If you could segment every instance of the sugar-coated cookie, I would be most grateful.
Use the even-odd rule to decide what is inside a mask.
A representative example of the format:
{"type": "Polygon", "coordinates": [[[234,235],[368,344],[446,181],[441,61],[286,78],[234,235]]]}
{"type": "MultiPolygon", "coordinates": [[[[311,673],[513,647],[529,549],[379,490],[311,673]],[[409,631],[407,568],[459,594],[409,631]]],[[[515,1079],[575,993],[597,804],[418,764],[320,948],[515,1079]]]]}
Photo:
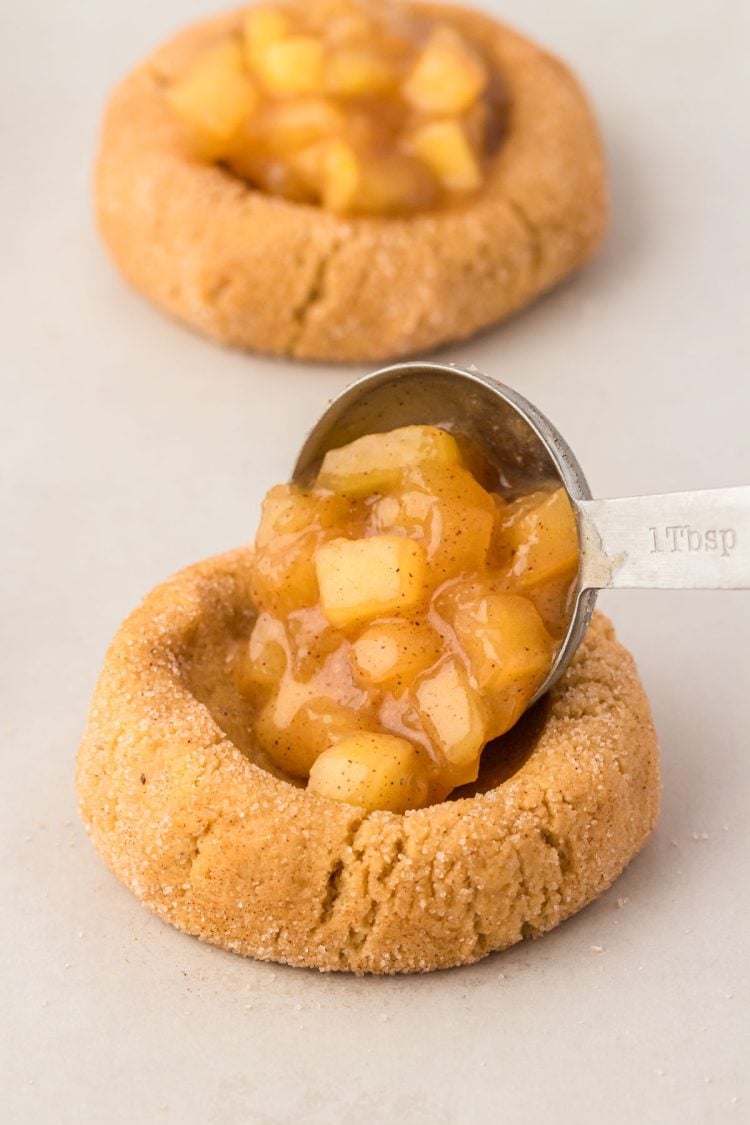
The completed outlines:
{"type": "Polygon", "coordinates": [[[114,92],[106,110],[96,171],[96,204],[101,234],[121,272],[143,294],[178,319],[226,345],[306,359],[355,362],[408,355],[467,337],[523,307],[587,260],[601,239],[606,219],[606,189],[602,151],[595,123],[579,84],[563,64],[515,32],[484,15],[459,7],[412,5],[422,15],[447,21],[483,50],[502,81],[508,99],[503,138],[487,167],[481,188],[456,205],[395,216],[333,214],[323,208],[264,194],[223,166],[197,158],[186,145],[183,128],[170,106],[166,91],[206,47],[241,28],[242,12],[206,20],[184,31],[139,66],[114,92]]]}
{"type": "Polygon", "coordinates": [[[247,704],[227,672],[227,650],[233,639],[246,637],[253,615],[249,594],[251,550],[239,549],[184,570],[154,590],[121,627],[106,657],[78,758],[77,782],[81,812],[95,845],[113,871],[140,900],[176,927],[233,951],[256,958],[328,970],[382,973],[423,971],[475,962],[490,952],[551,929],[606,889],[644,844],[657,818],[659,799],[658,752],[648,703],[632,660],[603,616],[597,614],[577,655],[557,687],[496,747],[486,752],[478,784],[447,801],[405,814],[364,811],[312,795],[258,765],[247,704]]]}

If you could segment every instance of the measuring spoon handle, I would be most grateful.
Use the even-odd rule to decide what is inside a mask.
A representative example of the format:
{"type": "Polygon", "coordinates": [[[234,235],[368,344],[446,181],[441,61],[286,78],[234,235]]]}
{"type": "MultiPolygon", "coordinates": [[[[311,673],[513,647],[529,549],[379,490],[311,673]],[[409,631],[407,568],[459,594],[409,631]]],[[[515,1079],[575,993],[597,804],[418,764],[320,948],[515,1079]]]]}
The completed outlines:
{"type": "Polygon", "coordinates": [[[630,588],[693,589],[750,589],[750,485],[727,488],[628,498],[578,501],[582,547],[581,582],[584,589],[630,588]]]}

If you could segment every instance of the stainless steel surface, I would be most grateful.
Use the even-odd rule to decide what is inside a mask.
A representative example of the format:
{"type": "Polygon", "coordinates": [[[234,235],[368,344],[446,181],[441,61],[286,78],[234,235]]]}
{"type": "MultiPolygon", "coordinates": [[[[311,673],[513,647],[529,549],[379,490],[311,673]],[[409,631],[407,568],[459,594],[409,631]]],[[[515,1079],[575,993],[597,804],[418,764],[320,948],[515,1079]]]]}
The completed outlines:
{"type": "Polygon", "coordinates": [[[581,561],[582,587],[612,588],[726,589],[750,588],[750,486],[606,500],[584,500],[579,503],[584,544],[581,561]]]}
{"type": "Polygon", "coordinates": [[[367,434],[419,423],[439,426],[467,437],[497,470],[499,483],[511,494],[523,494],[551,481],[565,486],[576,513],[580,548],[579,576],[568,630],[548,676],[533,700],[544,694],[562,674],[582,640],[592,617],[598,590],[618,588],[705,589],[750,589],[750,486],[610,500],[594,500],[582,470],[572,450],[549,420],[521,394],[476,370],[432,362],[412,362],[393,365],[360,378],[334,399],[308,436],[296,461],[292,480],[304,484],[312,478],[326,452],[367,434]]]}

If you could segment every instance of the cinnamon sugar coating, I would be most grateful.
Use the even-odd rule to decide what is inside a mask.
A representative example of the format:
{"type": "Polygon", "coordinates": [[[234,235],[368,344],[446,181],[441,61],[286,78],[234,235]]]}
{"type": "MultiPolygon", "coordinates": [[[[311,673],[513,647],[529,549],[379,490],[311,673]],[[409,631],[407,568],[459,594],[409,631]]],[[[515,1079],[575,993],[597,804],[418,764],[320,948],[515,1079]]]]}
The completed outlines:
{"type": "Polygon", "coordinates": [[[447,19],[470,40],[479,43],[501,76],[509,101],[505,135],[478,193],[457,206],[395,218],[338,216],[317,208],[262,194],[222,168],[196,160],[164,95],[165,88],[201,50],[240,26],[241,12],[200,22],[158,50],[115,89],[105,115],[96,175],[97,212],[101,234],[120,270],[135,287],[179,320],[227,345],[308,359],[356,362],[408,355],[466,337],[523,307],[587,260],[601,239],[606,219],[606,193],[602,151],[595,124],[579,84],[559,61],[489,17],[462,8],[415,4],[419,12],[447,19]]]}
{"type": "Polygon", "coordinates": [[[106,657],[78,758],[77,781],[81,813],[96,846],[111,869],[146,905],[180,929],[243,955],[326,970],[384,973],[424,971],[474,962],[490,952],[551,929],[606,889],[645,842],[657,818],[659,795],[657,743],[647,701],[633,662],[602,615],[597,615],[579,652],[558,686],[493,750],[488,750],[478,784],[451,800],[403,815],[363,810],[313,796],[257,765],[247,707],[225,670],[230,639],[247,635],[252,616],[249,589],[251,551],[240,549],[186,569],[155,589],[121,627],[106,657]]]}

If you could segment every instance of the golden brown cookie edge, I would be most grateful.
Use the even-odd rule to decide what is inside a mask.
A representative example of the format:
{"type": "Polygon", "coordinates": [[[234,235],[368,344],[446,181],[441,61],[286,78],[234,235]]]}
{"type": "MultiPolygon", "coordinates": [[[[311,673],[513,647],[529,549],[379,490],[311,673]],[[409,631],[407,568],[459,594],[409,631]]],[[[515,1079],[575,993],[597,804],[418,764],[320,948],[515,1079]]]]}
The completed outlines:
{"type": "Polygon", "coordinates": [[[586,261],[600,241],[606,221],[606,190],[603,157],[596,126],[581,88],[566,66],[510,29],[470,9],[419,5],[425,12],[441,11],[489,50],[502,70],[512,104],[508,133],[479,195],[462,207],[399,219],[340,217],[254,192],[228,173],[189,158],[181,130],[163,99],[161,86],[201,48],[237,24],[238,13],[201,21],[156,51],[115,89],[105,114],[96,173],[97,215],[102,236],[121,272],[137,289],[179,320],[227,345],[308,359],[355,362],[404,356],[466,337],[521,308],[586,261]]]}
{"type": "MultiPolygon", "coordinates": [[[[190,691],[191,653],[214,648],[225,631],[248,619],[249,552],[245,548],[190,567],[155,589],[123,624],[107,654],[78,758],[77,780],[81,814],[97,849],[117,876],[151,909],[180,929],[243,955],[326,970],[384,973],[423,971],[474,962],[489,953],[552,928],[606,889],[643,845],[656,821],[659,799],[657,743],[647,701],[633,663],[604,617],[598,614],[578,655],[553,695],[543,731],[529,759],[512,778],[487,794],[405,814],[373,813],[316,798],[252,765],[190,691]]],[[[224,676],[221,660],[210,675],[224,676]]]]}

